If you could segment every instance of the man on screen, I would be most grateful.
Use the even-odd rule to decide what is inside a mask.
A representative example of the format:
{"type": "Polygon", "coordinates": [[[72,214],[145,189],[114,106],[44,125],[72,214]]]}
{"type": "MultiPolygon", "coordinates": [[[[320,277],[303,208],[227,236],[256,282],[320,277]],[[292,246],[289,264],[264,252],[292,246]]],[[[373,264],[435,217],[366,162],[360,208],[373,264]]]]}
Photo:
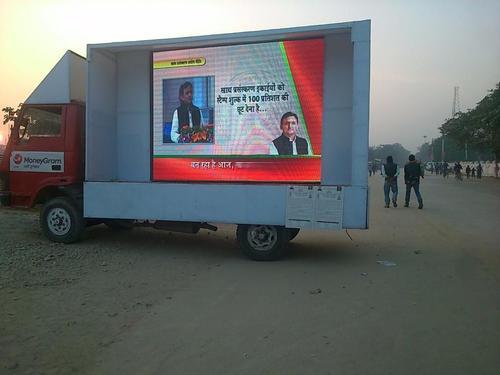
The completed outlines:
{"type": "Polygon", "coordinates": [[[192,104],[193,94],[193,86],[191,82],[185,81],[179,88],[179,98],[180,104],[174,112],[173,114],[171,132],[171,140],[175,143],[190,143],[190,138],[183,135],[188,133],[189,130],[199,130],[203,125],[201,113],[199,108],[192,104]]]}
{"type": "Polygon", "coordinates": [[[286,112],[282,117],[280,123],[280,129],[282,130],[282,134],[277,138],[273,140],[270,146],[270,155],[310,155],[308,143],[306,139],[297,136],[298,116],[292,112],[286,112]]]}

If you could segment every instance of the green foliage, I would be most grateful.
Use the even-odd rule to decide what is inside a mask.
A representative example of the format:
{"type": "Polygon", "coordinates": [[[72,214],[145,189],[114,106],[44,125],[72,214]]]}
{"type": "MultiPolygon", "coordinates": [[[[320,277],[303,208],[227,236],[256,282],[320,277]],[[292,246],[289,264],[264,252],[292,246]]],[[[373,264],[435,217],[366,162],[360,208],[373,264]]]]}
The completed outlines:
{"type": "Polygon", "coordinates": [[[11,122],[13,123],[19,114],[21,109],[22,104],[21,102],[16,110],[12,107],[6,107],[2,108],[2,112],[4,112],[3,117],[3,124],[5,125],[11,122]]]}
{"type": "Polygon", "coordinates": [[[420,146],[419,145],[419,150],[415,155],[416,159],[419,160],[424,163],[432,159],[432,149],[431,144],[426,142],[420,146]]]}
{"type": "Polygon", "coordinates": [[[465,145],[466,143],[474,148],[477,148],[495,153],[497,159],[500,159],[500,82],[494,90],[490,90],[489,94],[480,101],[475,108],[464,113],[459,113],[454,117],[448,120],[439,128],[443,135],[451,137],[459,143],[465,145]]]}
{"type": "Polygon", "coordinates": [[[482,148],[469,143],[465,144],[460,142],[453,138],[448,136],[444,136],[444,145],[445,155],[442,155],[442,151],[443,137],[433,139],[431,143],[425,143],[419,146],[419,150],[415,155],[417,160],[424,162],[431,161],[442,161],[442,157],[444,156],[444,160],[448,162],[461,161],[477,161],[492,160],[492,155],[489,148],[482,148]]]}
{"type": "Polygon", "coordinates": [[[406,149],[399,143],[380,145],[374,147],[370,147],[368,159],[372,161],[376,159],[381,159],[383,163],[390,154],[393,158],[394,162],[400,165],[404,165],[408,161],[408,157],[411,153],[406,149]]]}

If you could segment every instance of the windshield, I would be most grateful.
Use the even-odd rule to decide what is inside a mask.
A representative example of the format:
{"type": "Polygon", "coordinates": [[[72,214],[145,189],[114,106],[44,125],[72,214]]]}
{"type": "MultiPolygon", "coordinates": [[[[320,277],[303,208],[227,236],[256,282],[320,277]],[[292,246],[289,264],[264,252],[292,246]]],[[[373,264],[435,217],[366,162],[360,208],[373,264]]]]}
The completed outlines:
{"type": "Polygon", "coordinates": [[[18,131],[20,141],[26,141],[35,136],[41,137],[46,136],[59,136],[61,131],[62,117],[62,108],[58,105],[53,107],[27,107],[23,112],[22,118],[20,120],[19,133],[18,131]]]}

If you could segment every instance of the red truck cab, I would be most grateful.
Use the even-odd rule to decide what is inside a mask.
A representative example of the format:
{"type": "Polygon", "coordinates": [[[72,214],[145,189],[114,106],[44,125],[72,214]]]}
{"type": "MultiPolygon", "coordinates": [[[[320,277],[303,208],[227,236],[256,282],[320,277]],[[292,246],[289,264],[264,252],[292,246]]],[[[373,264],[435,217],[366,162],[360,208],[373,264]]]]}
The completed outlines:
{"type": "Polygon", "coordinates": [[[74,189],[82,185],[84,173],[84,126],[85,106],[80,103],[71,103],[58,105],[24,105],[15,123],[8,141],[0,167],[0,174],[3,181],[3,189],[0,193],[2,204],[17,207],[31,207],[55,196],[62,195],[65,189],[74,189]]]}
{"type": "Polygon", "coordinates": [[[74,242],[82,234],[84,223],[82,205],[84,170],[84,144],[85,106],[77,101],[66,104],[27,104],[22,107],[19,115],[16,119],[2,159],[0,163],[0,200],[2,205],[14,207],[32,207],[38,204],[44,205],[39,216],[42,230],[47,237],[58,242],[74,242]]]}

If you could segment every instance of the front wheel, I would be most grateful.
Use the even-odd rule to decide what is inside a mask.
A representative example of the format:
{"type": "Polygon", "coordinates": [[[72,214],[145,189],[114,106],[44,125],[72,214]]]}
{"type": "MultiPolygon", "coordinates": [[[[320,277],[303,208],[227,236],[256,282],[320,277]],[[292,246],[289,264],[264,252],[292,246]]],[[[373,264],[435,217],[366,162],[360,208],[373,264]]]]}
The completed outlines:
{"type": "Polygon", "coordinates": [[[244,254],[251,259],[261,261],[270,261],[279,259],[286,254],[286,245],[288,241],[288,234],[285,228],[280,226],[266,225],[238,225],[237,230],[237,240],[244,254]]]}
{"type": "Polygon", "coordinates": [[[59,197],[50,200],[44,205],[40,214],[40,223],[41,229],[45,236],[52,241],[63,243],[70,243],[77,242],[83,233],[85,224],[82,213],[70,199],[65,197],[59,197]]]}

